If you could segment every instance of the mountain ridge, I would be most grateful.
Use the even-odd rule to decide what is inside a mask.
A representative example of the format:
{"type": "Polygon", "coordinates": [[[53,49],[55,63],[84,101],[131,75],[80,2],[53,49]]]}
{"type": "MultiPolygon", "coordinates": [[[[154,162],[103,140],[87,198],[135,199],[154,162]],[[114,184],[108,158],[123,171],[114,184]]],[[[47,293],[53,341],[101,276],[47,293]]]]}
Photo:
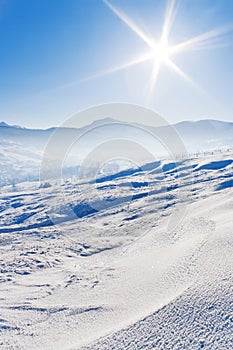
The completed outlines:
{"type": "MultiPolygon", "coordinates": [[[[220,124],[224,125],[229,124],[233,126],[233,121],[224,121],[216,119],[208,118],[203,118],[205,119],[193,120],[183,120],[175,123],[171,123],[170,125],[176,127],[184,124],[189,125],[196,125],[204,123],[220,124]]],[[[25,130],[36,131],[53,131],[60,128],[69,129],[77,129],[79,128],[71,127],[57,126],[53,126],[46,128],[36,128],[26,127],[19,125],[9,124],[6,122],[2,120],[0,123],[0,127],[13,128],[25,130]]],[[[118,122],[116,123],[121,122],[110,117],[106,117],[97,120],[89,124],[86,125],[88,126],[95,125],[99,125],[101,121],[102,122],[112,122],[110,123],[118,122]]]]}

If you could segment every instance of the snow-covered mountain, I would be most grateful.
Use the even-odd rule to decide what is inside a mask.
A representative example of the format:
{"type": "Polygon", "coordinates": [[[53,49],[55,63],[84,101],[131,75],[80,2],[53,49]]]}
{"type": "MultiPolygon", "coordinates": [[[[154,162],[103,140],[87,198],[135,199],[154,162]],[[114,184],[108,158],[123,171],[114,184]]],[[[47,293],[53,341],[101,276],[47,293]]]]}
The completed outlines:
{"type": "Polygon", "coordinates": [[[2,187],[0,197],[0,268],[1,272],[0,283],[1,316],[0,323],[0,349],[60,349],[105,350],[158,349],[193,350],[197,349],[220,350],[232,349],[232,285],[232,257],[233,154],[228,152],[217,155],[197,156],[175,162],[164,160],[145,165],[142,169],[122,171],[106,176],[100,174],[95,182],[91,181],[81,184],[71,178],[58,185],[57,180],[50,181],[50,185],[39,189],[39,183],[27,182],[11,186],[2,187]]]}
{"type": "MultiPolygon", "coordinates": [[[[30,179],[38,180],[38,175],[40,163],[44,148],[57,128],[50,128],[45,130],[39,129],[30,129],[17,126],[11,126],[1,121],[0,126],[0,159],[1,163],[0,172],[0,185],[22,181],[30,179]]],[[[210,150],[232,146],[233,142],[233,123],[213,120],[202,120],[195,122],[186,121],[174,125],[174,127],[184,143],[188,153],[206,150],[210,150]]],[[[116,132],[124,137],[135,137],[135,128],[123,126],[119,124],[114,123],[114,119],[106,118],[80,129],[68,128],[59,128],[61,143],[57,146],[62,148],[62,142],[81,135],[87,130],[92,130],[92,133],[86,133],[84,141],[75,148],[67,161],[66,167],[68,172],[72,173],[72,167],[76,166],[80,163],[82,156],[89,146],[90,150],[96,140],[101,141],[108,133],[108,138],[114,137],[116,132]],[[105,122],[105,128],[98,127],[105,122]]],[[[136,135],[138,139],[142,138],[142,143],[146,143],[143,134],[136,135]]],[[[158,156],[162,154],[163,150],[158,144],[157,148],[158,156]]],[[[168,127],[161,127],[160,132],[166,134],[168,127]]],[[[151,130],[151,127],[138,125],[146,130],[151,130]]]]}
{"type": "MultiPolygon", "coordinates": [[[[173,125],[183,140],[188,150],[193,151],[197,151],[198,149],[215,148],[233,144],[233,122],[229,122],[207,119],[206,120],[194,121],[184,121],[173,125]]],[[[39,149],[43,149],[54,131],[58,128],[55,127],[43,130],[44,129],[34,129],[24,128],[17,126],[11,126],[1,121],[0,126],[0,140],[18,143],[22,145],[39,149]]],[[[104,122],[109,124],[114,123],[114,119],[109,118],[104,119],[93,123],[88,128],[96,128],[104,122]]],[[[76,133],[78,134],[77,130],[70,128],[63,128],[64,137],[69,137],[69,135],[76,133]]],[[[85,127],[78,132],[83,132],[85,127]]]]}
{"type": "MultiPolygon", "coordinates": [[[[163,157],[137,167],[112,162],[105,164],[95,175],[80,182],[77,176],[77,165],[81,155],[103,140],[107,133],[110,140],[119,135],[124,138],[128,136],[147,141],[135,128],[123,126],[111,119],[105,119],[104,123],[109,125],[102,128],[103,120],[97,121],[83,129],[65,128],[61,129],[33,130],[0,123],[0,182],[1,186],[0,203],[0,293],[1,307],[0,330],[0,349],[80,349],[84,350],[111,349],[127,350],[136,349],[204,349],[212,350],[232,348],[232,230],[233,153],[231,149],[233,138],[233,124],[210,120],[195,122],[182,122],[174,126],[189,152],[218,149],[222,151],[182,157],[173,160],[163,157]],[[64,142],[84,134],[88,135],[78,144],[64,170],[66,176],[60,182],[55,178],[42,183],[38,183],[38,173],[44,148],[55,130],[59,130],[60,144],[56,146],[59,154],[64,142]]],[[[160,134],[167,133],[166,127],[161,127],[160,134]]]]}
{"type": "Polygon", "coordinates": [[[231,145],[233,144],[233,122],[226,122],[215,120],[199,120],[201,121],[193,122],[187,121],[176,124],[175,128],[182,138],[189,152],[190,151],[207,150],[211,149],[220,148],[231,145]]]}

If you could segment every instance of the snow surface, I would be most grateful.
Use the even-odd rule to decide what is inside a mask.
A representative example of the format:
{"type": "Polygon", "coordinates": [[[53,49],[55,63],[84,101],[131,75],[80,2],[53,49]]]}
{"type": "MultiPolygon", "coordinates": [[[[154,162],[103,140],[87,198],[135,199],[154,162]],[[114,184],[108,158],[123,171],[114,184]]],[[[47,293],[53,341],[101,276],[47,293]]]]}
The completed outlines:
{"type": "Polygon", "coordinates": [[[166,160],[148,165],[139,171],[123,171],[110,176],[100,176],[97,181],[86,182],[80,185],[73,179],[64,179],[62,186],[54,179],[49,187],[39,188],[39,182],[28,182],[2,187],[0,198],[0,266],[1,270],[0,287],[1,314],[0,319],[0,349],[7,349],[186,349],[233,349],[233,314],[232,255],[233,239],[232,235],[233,181],[233,153],[229,153],[172,161],[166,160]],[[71,209],[75,216],[70,215],[71,209]]]}

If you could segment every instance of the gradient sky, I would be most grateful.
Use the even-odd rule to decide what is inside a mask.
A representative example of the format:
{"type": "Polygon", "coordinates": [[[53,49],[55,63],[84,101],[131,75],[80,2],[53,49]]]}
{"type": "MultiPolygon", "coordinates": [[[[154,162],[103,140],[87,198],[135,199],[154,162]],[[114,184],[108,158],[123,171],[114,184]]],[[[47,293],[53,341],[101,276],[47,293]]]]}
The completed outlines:
{"type": "MultiPolygon", "coordinates": [[[[148,62],[114,73],[92,79],[86,79],[98,73],[124,63],[147,50],[146,44],[132,31],[100,0],[0,0],[0,119],[8,123],[31,127],[48,127],[59,124],[69,116],[82,109],[98,104],[112,102],[128,102],[148,107],[163,115],[171,123],[183,120],[194,120],[208,118],[233,121],[233,31],[224,36],[222,47],[184,53],[174,58],[174,62],[200,86],[200,90],[195,88],[164,65],[159,74],[157,85],[149,102],[147,96],[147,86],[152,69],[152,64],[148,62]]],[[[233,25],[233,0],[180,0],[179,9],[172,28],[170,39],[172,43],[176,43],[223,25],[233,25]]],[[[141,27],[149,32],[156,39],[160,38],[166,4],[166,0],[111,0],[111,3],[121,9],[141,27]]]]}

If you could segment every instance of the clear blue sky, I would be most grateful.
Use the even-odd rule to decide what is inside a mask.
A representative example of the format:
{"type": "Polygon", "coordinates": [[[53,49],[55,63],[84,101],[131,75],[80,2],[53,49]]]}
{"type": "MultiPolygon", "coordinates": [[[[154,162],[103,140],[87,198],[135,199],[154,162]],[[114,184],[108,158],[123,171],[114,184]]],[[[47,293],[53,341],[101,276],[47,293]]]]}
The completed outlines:
{"type": "MultiPolygon", "coordinates": [[[[93,105],[110,102],[128,102],[150,107],[164,116],[172,123],[181,120],[211,118],[233,121],[233,33],[229,33],[223,39],[228,45],[201,51],[191,51],[174,57],[174,62],[206,92],[199,91],[165,66],[161,68],[155,90],[149,102],[146,95],[146,88],[153,66],[148,62],[94,79],[84,80],[95,74],[126,62],[147,50],[147,45],[100,0],[0,0],[0,119],[12,124],[34,127],[47,127],[60,124],[67,117],[80,110],[93,105]]],[[[171,43],[176,43],[223,25],[233,24],[233,0],[182,0],[180,4],[170,37],[171,43]]],[[[160,38],[166,2],[165,0],[111,0],[111,4],[121,9],[141,27],[148,30],[154,39],[160,38]]]]}

